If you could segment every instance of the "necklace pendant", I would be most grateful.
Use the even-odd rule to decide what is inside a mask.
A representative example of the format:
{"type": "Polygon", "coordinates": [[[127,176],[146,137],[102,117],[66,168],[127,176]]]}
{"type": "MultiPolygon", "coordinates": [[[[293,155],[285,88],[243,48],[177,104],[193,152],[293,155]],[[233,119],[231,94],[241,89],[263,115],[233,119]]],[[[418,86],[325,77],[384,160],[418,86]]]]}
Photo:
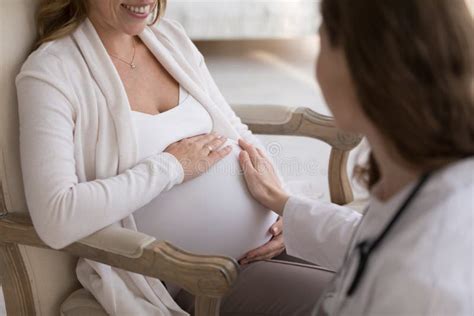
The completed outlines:
{"type": "Polygon", "coordinates": [[[137,66],[133,63],[130,64],[131,69],[135,69],[136,67],[137,66]]]}

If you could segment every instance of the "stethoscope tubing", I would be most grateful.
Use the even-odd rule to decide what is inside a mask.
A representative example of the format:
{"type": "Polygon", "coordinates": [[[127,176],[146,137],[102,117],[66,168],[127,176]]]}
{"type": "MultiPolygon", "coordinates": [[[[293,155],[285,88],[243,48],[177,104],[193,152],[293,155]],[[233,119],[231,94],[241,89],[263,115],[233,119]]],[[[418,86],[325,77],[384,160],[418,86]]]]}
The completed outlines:
{"type": "Polygon", "coordinates": [[[422,175],[416,185],[401,205],[398,210],[380,234],[372,241],[368,239],[363,240],[356,245],[355,249],[359,251],[359,261],[353,280],[346,293],[346,296],[350,297],[355,293],[365,273],[371,254],[377,249],[393,227],[407,209],[430,177],[431,173],[427,173],[422,175]]]}

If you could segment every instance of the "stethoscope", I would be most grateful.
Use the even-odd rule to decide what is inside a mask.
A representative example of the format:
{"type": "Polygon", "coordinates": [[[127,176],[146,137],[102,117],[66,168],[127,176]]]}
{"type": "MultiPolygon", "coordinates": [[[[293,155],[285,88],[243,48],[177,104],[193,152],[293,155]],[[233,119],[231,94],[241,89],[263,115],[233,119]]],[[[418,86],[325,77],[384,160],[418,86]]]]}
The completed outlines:
{"type": "Polygon", "coordinates": [[[355,246],[355,250],[357,250],[359,255],[359,259],[356,271],[353,279],[345,295],[349,297],[355,293],[365,273],[371,254],[379,247],[381,243],[408,207],[420,190],[430,177],[431,173],[426,173],[421,177],[416,185],[401,205],[398,210],[380,234],[374,239],[366,239],[361,241],[355,246]]]}

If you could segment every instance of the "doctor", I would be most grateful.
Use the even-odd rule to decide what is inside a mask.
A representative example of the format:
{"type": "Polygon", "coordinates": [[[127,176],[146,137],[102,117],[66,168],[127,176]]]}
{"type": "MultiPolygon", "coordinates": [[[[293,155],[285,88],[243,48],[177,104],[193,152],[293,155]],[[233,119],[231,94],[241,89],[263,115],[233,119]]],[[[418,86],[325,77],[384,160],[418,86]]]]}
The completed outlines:
{"type": "Polygon", "coordinates": [[[285,245],[290,254],[339,271],[319,302],[318,313],[333,315],[474,315],[474,199],[474,88],[474,30],[472,18],[464,0],[421,0],[399,1],[359,0],[322,0],[323,23],[320,29],[321,50],[317,63],[317,77],[325,98],[339,128],[366,135],[372,150],[367,166],[359,168],[359,178],[366,181],[371,194],[371,202],[363,217],[350,209],[296,196],[290,196],[282,189],[271,164],[263,152],[242,140],[240,159],[250,192],[259,202],[283,216],[285,245]]]}

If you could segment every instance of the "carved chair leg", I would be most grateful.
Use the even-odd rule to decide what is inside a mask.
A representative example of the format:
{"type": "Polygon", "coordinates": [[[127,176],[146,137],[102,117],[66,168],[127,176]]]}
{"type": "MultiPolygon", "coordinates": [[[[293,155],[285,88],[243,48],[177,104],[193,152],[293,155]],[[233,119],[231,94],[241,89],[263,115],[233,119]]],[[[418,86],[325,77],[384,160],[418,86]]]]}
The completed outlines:
{"type": "Polygon", "coordinates": [[[221,301],[219,298],[212,298],[200,296],[195,297],[195,316],[219,316],[220,305],[221,301]]]}
{"type": "Polygon", "coordinates": [[[16,315],[20,316],[35,315],[35,310],[33,296],[26,268],[24,265],[18,245],[7,243],[0,243],[0,264],[2,276],[3,289],[6,306],[7,315],[16,315]]]}

